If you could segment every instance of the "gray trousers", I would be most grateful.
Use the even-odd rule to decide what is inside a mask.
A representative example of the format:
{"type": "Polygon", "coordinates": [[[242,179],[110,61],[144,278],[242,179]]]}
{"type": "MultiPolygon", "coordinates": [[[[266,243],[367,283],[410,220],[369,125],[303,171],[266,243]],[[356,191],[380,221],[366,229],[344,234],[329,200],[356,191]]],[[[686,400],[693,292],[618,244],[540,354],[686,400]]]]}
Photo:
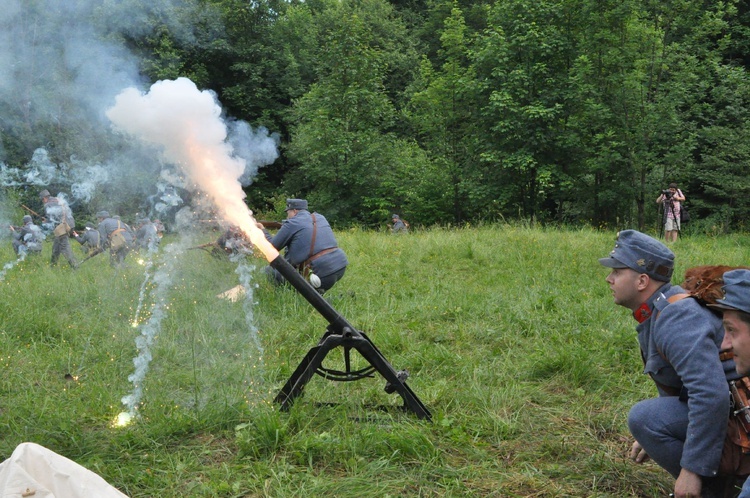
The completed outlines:
{"type": "Polygon", "coordinates": [[[77,268],[78,263],[73,254],[68,235],[66,234],[61,236],[55,237],[52,248],[51,265],[56,265],[60,255],[63,255],[67,260],[69,264],[72,268],[77,268]]]}

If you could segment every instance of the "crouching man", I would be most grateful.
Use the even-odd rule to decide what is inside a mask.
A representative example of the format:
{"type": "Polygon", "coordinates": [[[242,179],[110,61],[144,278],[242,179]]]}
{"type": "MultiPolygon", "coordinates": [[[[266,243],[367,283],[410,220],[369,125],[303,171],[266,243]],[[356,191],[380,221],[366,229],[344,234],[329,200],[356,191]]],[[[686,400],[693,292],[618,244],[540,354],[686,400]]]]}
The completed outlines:
{"type": "MultiPolygon", "coordinates": [[[[719,309],[723,315],[723,322],[725,330],[725,338],[722,347],[732,352],[738,374],[745,376],[750,375],[750,270],[740,269],[727,272],[723,275],[724,284],[723,288],[724,298],[717,301],[712,307],[719,309]]],[[[741,498],[750,498],[750,478],[745,483],[739,496],[741,498]]],[[[749,426],[740,427],[740,430],[745,430],[749,426]]],[[[735,410],[742,408],[735,406],[735,410]]]]}
{"type": "Polygon", "coordinates": [[[630,310],[637,323],[636,330],[645,372],[653,379],[659,397],[640,401],[630,409],[627,425],[635,439],[630,456],[637,463],[652,459],[675,478],[674,496],[679,498],[723,496],[724,488],[730,485],[730,478],[719,476],[729,417],[729,393],[726,371],[732,379],[737,376],[731,358],[722,364],[719,353],[724,335],[721,319],[709,309],[690,298],[682,287],[670,283],[674,268],[674,253],[661,242],[635,230],[626,230],[619,233],[614,248],[607,257],[599,259],[600,264],[611,269],[607,278],[615,303],[630,310]]]}

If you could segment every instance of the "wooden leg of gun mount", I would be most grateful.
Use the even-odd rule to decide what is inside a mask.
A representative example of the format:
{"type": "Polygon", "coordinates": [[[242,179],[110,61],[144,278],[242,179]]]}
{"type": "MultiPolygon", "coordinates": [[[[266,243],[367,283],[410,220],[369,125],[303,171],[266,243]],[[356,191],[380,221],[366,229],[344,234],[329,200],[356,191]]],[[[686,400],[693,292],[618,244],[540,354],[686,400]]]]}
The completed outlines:
{"type": "Polygon", "coordinates": [[[324,359],[329,352],[339,346],[355,349],[385,378],[393,390],[397,391],[404,401],[404,407],[412,411],[418,418],[431,420],[431,414],[424,404],[420,401],[406,383],[399,378],[396,372],[371,341],[364,334],[358,333],[345,336],[338,334],[326,333],[318,345],[310,350],[276,397],[274,401],[280,404],[282,410],[287,410],[295,400],[302,392],[306,384],[321,366],[324,359]]]}

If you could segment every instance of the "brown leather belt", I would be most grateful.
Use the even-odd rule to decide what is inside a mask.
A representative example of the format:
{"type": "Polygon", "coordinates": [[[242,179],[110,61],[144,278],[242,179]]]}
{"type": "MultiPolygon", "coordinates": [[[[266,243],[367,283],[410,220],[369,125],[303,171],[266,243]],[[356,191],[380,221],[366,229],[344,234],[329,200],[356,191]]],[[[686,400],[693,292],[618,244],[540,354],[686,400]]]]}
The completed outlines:
{"type": "Polygon", "coordinates": [[[325,249],[313,255],[306,260],[306,263],[309,263],[318,258],[324,255],[332,252],[339,248],[337,247],[333,247],[331,248],[325,249]]]}

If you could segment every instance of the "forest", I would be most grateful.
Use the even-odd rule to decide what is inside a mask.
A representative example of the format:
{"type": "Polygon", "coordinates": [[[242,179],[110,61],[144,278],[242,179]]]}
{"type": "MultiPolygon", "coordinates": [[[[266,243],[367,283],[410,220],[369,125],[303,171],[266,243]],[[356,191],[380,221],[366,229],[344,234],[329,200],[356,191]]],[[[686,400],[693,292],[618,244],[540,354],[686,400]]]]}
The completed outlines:
{"type": "Polygon", "coordinates": [[[750,132],[750,2],[685,0],[251,0],[11,0],[0,15],[0,178],[17,201],[31,204],[41,182],[30,172],[42,161],[62,176],[46,178],[46,184],[70,189],[74,171],[104,171],[106,179],[75,209],[83,220],[101,207],[128,212],[138,210],[143,199],[156,193],[152,174],[170,166],[137,151],[107,123],[104,112],[122,89],[133,84],[145,92],[154,82],[186,78],[214,95],[229,126],[247,125],[276,144],[274,159],[261,161],[243,182],[248,205],[259,213],[280,213],[285,197],[303,197],[338,226],[381,227],[397,212],[414,226],[459,225],[517,219],[543,223],[615,228],[658,229],[661,209],[654,201],[668,184],[675,181],[686,195],[692,229],[710,233],[743,231],[750,212],[750,132]],[[122,187],[119,180],[144,179],[139,188],[122,187]]]}

